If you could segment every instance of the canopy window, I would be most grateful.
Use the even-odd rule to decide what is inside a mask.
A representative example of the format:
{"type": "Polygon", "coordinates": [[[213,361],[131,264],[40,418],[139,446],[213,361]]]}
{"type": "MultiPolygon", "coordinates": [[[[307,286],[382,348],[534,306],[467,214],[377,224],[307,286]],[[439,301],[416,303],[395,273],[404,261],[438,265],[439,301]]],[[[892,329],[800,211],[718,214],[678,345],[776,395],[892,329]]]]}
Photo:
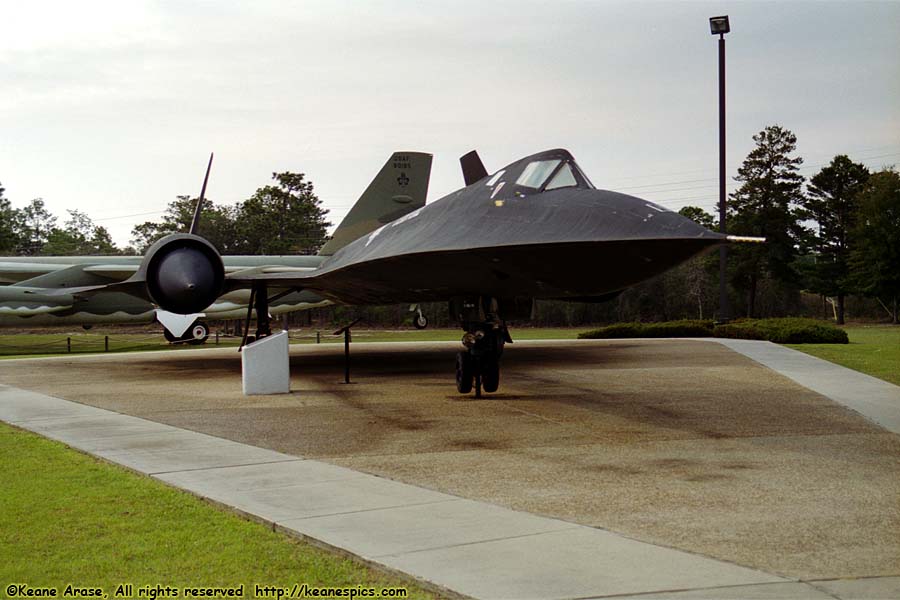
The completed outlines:
{"type": "Polygon", "coordinates": [[[525,187],[540,189],[544,183],[550,176],[561,162],[561,160],[550,160],[532,161],[527,165],[518,179],[515,184],[525,187]]]}
{"type": "Polygon", "coordinates": [[[552,177],[545,187],[544,189],[548,191],[551,190],[568,187],[574,187],[578,185],[578,183],[569,164],[565,163],[552,177]]]}

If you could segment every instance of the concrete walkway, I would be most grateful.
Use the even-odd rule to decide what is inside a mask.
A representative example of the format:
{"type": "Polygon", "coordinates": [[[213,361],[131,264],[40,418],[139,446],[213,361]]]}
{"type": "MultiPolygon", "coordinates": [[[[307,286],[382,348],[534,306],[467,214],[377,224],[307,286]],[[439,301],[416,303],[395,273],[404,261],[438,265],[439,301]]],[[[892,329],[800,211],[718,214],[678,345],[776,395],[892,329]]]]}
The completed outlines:
{"type": "Polygon", "coordinates": [[[697,338],[698,340],[715,341],[791,379],[804,387],[821,394],[859,413],[880,426],[894,433],[900,434],[900,387],[885,381],[777,344],[750,340],[711,338],[697,338]]]}
{"type": "MultiPolygon", "coordinates": [[[[648,598],[900,598],[900,577],[845,580],[798,581],[698,555],[630,539],[604,530],[537,516],[393,481],[329,464],[268,450],[7,386],[0,386],[0,419],[223,504],[283,530],[340,549],[462,595],[480,598],[540,598],[581,599],[621,596],[648,598]]],[[[900,388],[775,345],[762,342],[718,340],[728,346],[856,410],[896,432],[900,420],[900,388]]]]}

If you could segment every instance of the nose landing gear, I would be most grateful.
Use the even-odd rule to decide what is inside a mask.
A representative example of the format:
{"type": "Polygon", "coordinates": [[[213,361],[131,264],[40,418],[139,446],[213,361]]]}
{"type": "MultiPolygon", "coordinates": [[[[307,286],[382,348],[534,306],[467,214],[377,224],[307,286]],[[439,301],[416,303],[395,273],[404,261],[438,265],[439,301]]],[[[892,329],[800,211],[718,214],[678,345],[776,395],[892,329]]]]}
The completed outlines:
{"type": "MultiPolygon", "coordinates": [[[[500,380],[500,358],[503,352],[505,343],[512,342],[506,326],[496,313],[497,304],[495,300],[479,298],[456,301],[457,308],[463,309],[459,313],[465,331],[462,340],[465,349],[458,352],[456,358],[456,381],[458,393],[469,394],[474,386],[476,398],[481,398],[482,391],[492,393],[498,391],[500,380]],[[478,317],[478,320],[469,320],[465,318],[478,317]]],[[[451,303],[452,310],[455,303],[451,303]]]]}

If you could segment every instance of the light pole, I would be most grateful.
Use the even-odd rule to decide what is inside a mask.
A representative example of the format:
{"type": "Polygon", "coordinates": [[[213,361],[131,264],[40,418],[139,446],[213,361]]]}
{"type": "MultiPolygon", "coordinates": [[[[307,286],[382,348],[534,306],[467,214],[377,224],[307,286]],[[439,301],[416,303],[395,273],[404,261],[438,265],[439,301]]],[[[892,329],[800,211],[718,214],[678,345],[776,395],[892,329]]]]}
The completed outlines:
{"type": "MultiPolygon", "coordinates": [[[[726,140],[725,125],[725,44],[724,35],[730,32],[729,16],[725,15],[710,18],[710,29],[712,35],[719,35],[718,46],[719,100],[719,227],[722,234],[726,234],[726,151],[725,144],[726,140]]],[[[719,283],[719,322],[726,322],[730,320],[731,313],[728,299],[726,283],[727,247],[724,243],[720,248],[719,283]]]]}

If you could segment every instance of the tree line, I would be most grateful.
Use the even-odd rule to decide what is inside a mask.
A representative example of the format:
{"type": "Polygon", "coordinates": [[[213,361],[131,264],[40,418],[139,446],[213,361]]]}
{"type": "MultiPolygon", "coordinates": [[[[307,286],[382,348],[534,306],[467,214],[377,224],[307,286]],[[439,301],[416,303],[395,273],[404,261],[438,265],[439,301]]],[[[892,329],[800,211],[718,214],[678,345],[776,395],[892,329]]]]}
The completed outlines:
{"type": "Polygon", "coordinates": [[[0,255],[34,256],[39,255],[107,255],[119,253],[107,230],[100,226],[96,226],[86,214],[77,210],[68,210],[69,218],[62,226],[58,225],[57,217],[47,211],[43,199],[37,198],[21,209],[12,208],[10,202],[4,195],[5,190],[0,184],[0,255]]]}
{"type": "MultiPolygon", "coordinates": [[[[260,187],[250,198],[232,205],[217,205],[208,199],[204,200],[200,231],[222,254],[315,254],[328,238],[327,210],[323,208],[311,182],[301,173],[272,173],[273,184],[260,187]]],[[[4,195],[5,189],[0,185],[0,255],[17,255],[21,256],[142,254],[157,240],[171,233],[188,231],[198,199],[185,195],[178,196],[168,206],[160,220],[141,223],[132,229],[130,245],[124,248],[117,248],[105,227],[96,225],[85,213],[69,209],[69,219],[60,227],[57,218],[46,210],[43,198],[34,199],[23,208],[15,209],[4,195]]]]}
{"type": "MultiPolygon", "coordinates": [[[[244,255],[316,254],[328,239],[327,230],[331,224],[326,220],[327,213],[314,191],[313,183],[307,180],[303,173],[284,172],[271,174],[275,184],[261,187],[248,199],[231,205],[217,205],[205,199],[199,231],[223,254],[244,255]]],[[[179,195],[176,200],[170,203],[161,221],[148,221],[133,227],[131,245],[140,254],[158,239],[170,233],[188,231],[198,199],[179,195]]]]}
{"type": "MultiPolygon", "coordinates": [[[[835,300],[834,313],[838,323],[844,323],[847,296],[854,295],[868,297],[880,303],[896,323],[900,290],[900,175],[891,167],[872,173],[862,164],[854,162],[846,155],[838,155],[807,181],[798,171],[803,159],[795,155],[797,138],[791,131],[773,124],[754,136],[755,147],[744,160],[735,179],[742,185],[730,195],[725,225],[730,234],[766,237],[766,244],[743,244],[730,246],[728,280],[734,304],[741,314],[751,317],[796,314],[803,312],[800,293],[804,291],[835,300]]],[[[686,207],[681,214],[718,226],[714,218],[695,207],[686,207]]]]}
{"type": "MultiPolygon", "coordinates": [[[[755,147],[744,160],[735,179],[741,185],[730,196],[726,218],[728,234],[765,237],[767,243],[730,245],[727,287],[735,315],[755,317],[833,314],[837,323],[844,323],[849,301],[854,316],[876,317],[887,312],[896,324],[900,294],[900,176],[893,167],[875,172],[841,154],[808,179],[798,172],[803,159],[796,155],[797,136],[779,125],[771,125],[754,136],[755,147]]],[[[273,173],[273,183],[259,188],[250,198],[232,205],[217,205],[206,199],[200,230],[223,254],[315,254],[327,240],[327,213],[303,173],[273,173]]],[[[696,258],[660,276],[623,292],[613,301],[596,304],[543,301],[536,302],[531,321],[540,325],[578,325],[632,320],[649,321],[718,317],[718,254],[711,253],[696,258]]],[[[73,209],[61,227],[38,198],[22,209],[13,209],[0,188],[0,254],[37,255],[140,253],[165,234],[188,230],[197,199],[179,195],[168,207],[162,219],[134,226],[130,247],[117,249],[105,228],[95,225],[85,214],[73,209]]],[[[408,306],[354,309],[373,323],[396,324],[409,319],[408,306]]],[[[710,229],[718,230],[717,218],[699,207],[687,206],[678,212],[710,229]]],[[[447,323],[444,304],[422,305],[432,324],[447,323]]],[[[317,320],[341,320],[347,308],[315,312],[317,320]]]]}

